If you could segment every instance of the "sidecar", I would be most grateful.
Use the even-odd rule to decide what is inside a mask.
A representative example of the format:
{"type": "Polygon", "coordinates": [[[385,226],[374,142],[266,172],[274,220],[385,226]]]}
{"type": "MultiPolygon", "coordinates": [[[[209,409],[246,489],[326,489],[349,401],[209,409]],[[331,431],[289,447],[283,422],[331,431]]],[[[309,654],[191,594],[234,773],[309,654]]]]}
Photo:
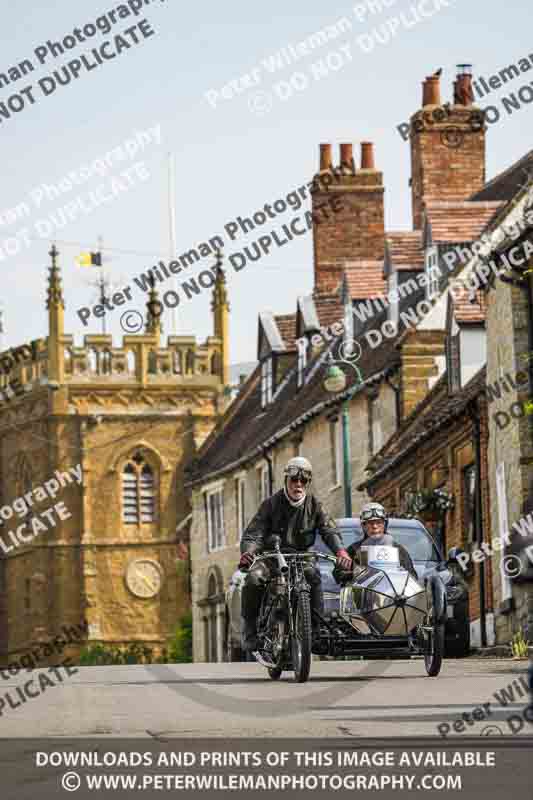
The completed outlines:
{"type": "Polygon", "coordinates": [[[446,616],[446,596],[442,581],[432,574],[422,584],[400,566],[398,548],[387,546],[364,546],[359,551],[360,562],[348,576],[341,589],[339,611],[322,620],[321,645],[322,652],[333,656],[358,655],[368,658],[409,658],[413,656],[423,656],[428,676],[436,676],[440,672],[444,649],[444,635],[446,616]]]}

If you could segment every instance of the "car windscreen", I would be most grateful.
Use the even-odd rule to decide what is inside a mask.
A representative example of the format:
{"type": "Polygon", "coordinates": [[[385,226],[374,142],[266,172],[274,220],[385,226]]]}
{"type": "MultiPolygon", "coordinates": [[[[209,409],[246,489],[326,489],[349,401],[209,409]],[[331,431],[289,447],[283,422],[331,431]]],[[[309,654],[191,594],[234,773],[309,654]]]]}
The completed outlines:
{"type": "MultiPolygon", "coordinates": [[[[429,535],[423,530],[419,528],[403,527],[391,526],[387,532],[392,535],[393,539],[404,546],[408,551],[413,561],[430,561],[437,562],[441,560],[435,545],[429,535]]],[[[339,529],[341,533],[345,547],[358,542],[362,539],[362,531],[356,527],[341,526],[339,529]]],[[[330,551],[322,542],[318,536],[314,548],[325,553],[330,551]]]]}

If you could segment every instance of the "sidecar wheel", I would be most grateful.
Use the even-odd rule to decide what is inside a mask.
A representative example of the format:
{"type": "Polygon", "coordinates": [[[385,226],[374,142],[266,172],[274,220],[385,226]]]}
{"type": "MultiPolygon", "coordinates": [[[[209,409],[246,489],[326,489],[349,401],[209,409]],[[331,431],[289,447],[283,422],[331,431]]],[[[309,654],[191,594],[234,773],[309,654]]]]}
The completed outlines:
{"type": "Polygon", "coordinates": [[[280,668],[268,668],[268,673],[271,679],[275,681],[280,679],[282,673],[282,669],[280,668]]]}
{"type": "Polygon", "coordinates": [[[426,651],[424,654],[424,659],[427,675],[431,677],[435,677],[439,674],[441,667],[444,653],[445,633],[445,626],[442,624],[434,624],[431,631],[428,634],[428,638],[426,642],[426,651]]]}

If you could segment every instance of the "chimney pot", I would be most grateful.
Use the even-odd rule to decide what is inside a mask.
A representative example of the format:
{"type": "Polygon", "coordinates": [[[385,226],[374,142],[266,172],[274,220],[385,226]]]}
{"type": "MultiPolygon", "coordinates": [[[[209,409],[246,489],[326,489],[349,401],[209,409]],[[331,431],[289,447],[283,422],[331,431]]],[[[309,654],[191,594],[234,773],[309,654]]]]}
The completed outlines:
{"type": "Polygon", "coordinates": [[[435,76],[428,76],[423,84],[423,97],[422,104],[423,106],[430,105],[441,105],[440,94],[440,77],[435,75],[435,76]]]}
{"type": "Polygon", "coordinates": [[[341,166],[346,165],[351,165],[353,158],[353,147],[352,143],[341,143],[340,148],[340,160],[341,166]]]}
{"type": "Polygon", "coordinates": [[[361,142],[361,169],[375,169],[373,142],[361,142]]]}
{"type": "Polygon", "coordinates": [[[320,171],[327,170],[331,168],[332,164],[332,148],[331,144],[320,144],[320,171]]]}
{"type": "Polygon", "coordinates": [[[467,73],[459,73],[454,85],[455,89],[454,92],[457,98],[457,103],[466,106],[472,105],[473,101],[472,79],[472,75],[467,73]]]}

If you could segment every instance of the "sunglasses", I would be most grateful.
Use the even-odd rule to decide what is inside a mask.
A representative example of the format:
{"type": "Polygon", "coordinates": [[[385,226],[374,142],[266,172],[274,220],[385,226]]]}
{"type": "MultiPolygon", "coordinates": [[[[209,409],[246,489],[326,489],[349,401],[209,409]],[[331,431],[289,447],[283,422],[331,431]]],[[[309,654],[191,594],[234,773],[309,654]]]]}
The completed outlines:
{"type": "Polygon", "coordinates": [[[303,486],[307,485],[309,481],[308,478],[299,476],[289,476],[289,478],[292,483],[296,483],[298,482],[302,484],[303,486]]]}

